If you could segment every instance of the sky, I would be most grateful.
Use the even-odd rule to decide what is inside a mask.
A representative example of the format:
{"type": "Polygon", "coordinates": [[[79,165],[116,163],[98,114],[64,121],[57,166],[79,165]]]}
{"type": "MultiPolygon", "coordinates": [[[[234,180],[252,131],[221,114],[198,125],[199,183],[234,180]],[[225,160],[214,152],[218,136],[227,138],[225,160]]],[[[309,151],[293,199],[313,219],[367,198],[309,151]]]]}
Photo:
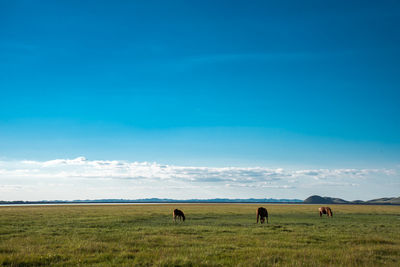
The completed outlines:
{"type": "Polygon", "coordinates": [[[400,3],[396,1],[98,1],[18,1],[0,1],[0,200],[32,200],[122,198],[130,199],[155,197],[180,199],[203,198],[293,198],[304,199],[313,194],[342,198],[350,200],[400,196],[400,31],[400,3]]]}

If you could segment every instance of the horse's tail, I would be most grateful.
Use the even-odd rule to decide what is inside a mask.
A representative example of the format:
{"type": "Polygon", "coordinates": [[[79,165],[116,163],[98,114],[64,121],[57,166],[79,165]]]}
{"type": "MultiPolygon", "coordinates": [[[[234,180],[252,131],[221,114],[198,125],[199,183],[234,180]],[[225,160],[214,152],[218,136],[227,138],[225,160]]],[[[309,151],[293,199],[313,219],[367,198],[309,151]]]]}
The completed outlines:
{"type": "Polygon", "coordinates": [[[256,217],[257,215],[257,219],[256,220],[258,225],[259,219],[259,210],[257,210],[256,217]]]}

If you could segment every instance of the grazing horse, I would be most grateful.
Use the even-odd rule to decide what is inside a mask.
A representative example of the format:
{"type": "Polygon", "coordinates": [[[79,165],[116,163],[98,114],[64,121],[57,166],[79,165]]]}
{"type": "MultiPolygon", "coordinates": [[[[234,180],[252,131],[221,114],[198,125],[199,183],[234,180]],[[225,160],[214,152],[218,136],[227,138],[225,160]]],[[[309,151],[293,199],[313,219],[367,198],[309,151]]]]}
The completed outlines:
{"type": "Polygon", "coordinates": [[[266,209],[263,207],[259,207],[257,210],[257,224],[259,220],[260,217],[260,221],[261,225],[263,222],[264,224],[265,218],[268,224],[268,214],[267,209],[266,209]]]}
{"type": "Polygon", "coordinates": [[[321,218],[323,214],[327,214],[327,217],[332,217],[333,215],[332,211],[330,207],[320,207],[319,210],[319,214],[321,218]]]}
{"type": "Polygon", "coordinates": [[[173,212],[173,219],[175,223],[176,221],[177,216],[179,220],[185,221],[185,217],[184,213],[180,210],[179,209],[175,209],[173,212]]]}

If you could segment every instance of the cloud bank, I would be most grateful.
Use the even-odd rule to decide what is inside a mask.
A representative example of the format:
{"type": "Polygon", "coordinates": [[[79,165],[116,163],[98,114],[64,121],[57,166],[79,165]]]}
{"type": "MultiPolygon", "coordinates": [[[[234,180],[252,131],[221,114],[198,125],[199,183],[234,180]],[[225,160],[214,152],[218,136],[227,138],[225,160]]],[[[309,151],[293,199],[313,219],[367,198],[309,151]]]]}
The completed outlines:
{"type": "Polygon", "coordinates": [[[0,191],[7,200],[30,196],[36,199],[54,199],[93,198],[132,198],[155,197],[185,198],[244,197],[268,197],[303,198],[309,195],[298,195],[308,190],[312,193],[311,190],[319,191],[324,187],[326,193],[341,188],[345,191],[353,187],[365,187],[372,186],[377,177],[386,179],[392,182],[399,178],[395,169],[313,169],[293,170],[278,168],[254,167],[204,167],[165,165],[153,162],[136,162],[109,160],[89,160],[84,157],[79,157],[74,159],[58,159],[46,161],[0,161],[0,191]]]}

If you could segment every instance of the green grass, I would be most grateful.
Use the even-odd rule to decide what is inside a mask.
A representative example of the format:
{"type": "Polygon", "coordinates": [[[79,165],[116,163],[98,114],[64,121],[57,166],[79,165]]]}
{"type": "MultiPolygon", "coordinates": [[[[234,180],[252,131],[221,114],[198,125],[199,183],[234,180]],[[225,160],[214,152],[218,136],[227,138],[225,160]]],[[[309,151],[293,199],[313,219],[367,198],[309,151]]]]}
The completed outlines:
{"type": "Polygon", "coordinates": [[[396,266],[400,261],[400,206],[367,206],[331,205],[334,214],[333,218],[319,218],[317,205],[262,205],[267,208],[270,214],[270,224],[256,225],[255,209],[261,205],[245,204],[219,204],[199,205],[172,204],[170,205],[120,205],[0,207],[0,264],[7,266],[76,266],[80,265],[101,266],[304,266],[374,266],[381,265],[396,266]],[[172,212],[173,208],[181,208],[188,218],[184,223],[172,223],[172,212]]]}

